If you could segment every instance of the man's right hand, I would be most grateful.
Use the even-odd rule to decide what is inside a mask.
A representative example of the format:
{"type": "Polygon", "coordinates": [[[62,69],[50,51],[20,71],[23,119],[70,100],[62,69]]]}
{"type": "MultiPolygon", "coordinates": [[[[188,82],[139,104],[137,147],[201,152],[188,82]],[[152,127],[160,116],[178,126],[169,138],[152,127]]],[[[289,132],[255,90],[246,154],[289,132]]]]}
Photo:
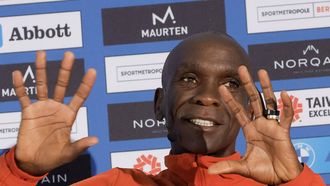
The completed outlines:
{"type": "Polygon", "coordinates": [[[66,52],[62,61],[55,90],[53,99],[48,98],[47,80],[46,71],[46,53],[42,51],[38,51],[36,57],[36,68],[37,90],[37,101],[32,104],[26,93],[21,72],[17,71],[13,71],[13,83],[15,87],[16,93],[22,108],[22,116],[15,153],[15,157],[18,167],[27,173],[37,176],[42,175],[53,169],[71,161],[77,157],[82,152],[99,141],[96,137],[87,137],[72,143],[70,139],[71,128],[76,117],[78,111],[91,90],[96,78],[96,71],[90,68],[85,75],[78,89],[69,104],[63,104],[63,101],[70,77],[70,75],[74,60],[74,55],[70,52],[66,52]]]}

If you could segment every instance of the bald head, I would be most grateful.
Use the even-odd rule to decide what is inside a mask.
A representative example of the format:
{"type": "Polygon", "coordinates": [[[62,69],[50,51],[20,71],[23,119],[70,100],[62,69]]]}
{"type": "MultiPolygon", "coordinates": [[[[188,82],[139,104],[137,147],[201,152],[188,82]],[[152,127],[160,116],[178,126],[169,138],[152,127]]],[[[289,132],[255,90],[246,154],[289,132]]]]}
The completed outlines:
{"type": "Polygon", "coordinates": [[[228,35],[223,33],[213,32],[206,32],[204,33],[196,34],[184,40],[172,50],[168,56],[164,65],[162,76],[162,85],[165,89],[168,81],[171,81],[171,79],[183,60],[192,60],[197,57],[203,58],[204,57],[206,58],[211,55],[227,55],[221,51],[228,51],[232,58],[238,58],[236,59],[242,63],[240,64],[248,66],[248,59],[247,55],[245,51],[233,38],[228,35]]]}

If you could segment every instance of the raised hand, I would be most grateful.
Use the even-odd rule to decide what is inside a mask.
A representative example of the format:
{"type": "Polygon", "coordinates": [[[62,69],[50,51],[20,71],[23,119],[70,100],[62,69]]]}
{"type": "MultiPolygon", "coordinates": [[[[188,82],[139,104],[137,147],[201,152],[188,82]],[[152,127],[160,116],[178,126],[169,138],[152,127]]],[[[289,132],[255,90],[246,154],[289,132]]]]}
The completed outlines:
{"type": "Polygon", "coordinates": [[[70,139],[71,128],[79,109],[87,97],[92,88],[96,78],[96,71],[93,69],[88,70],[83,79],[77,91],[68,105],[62,103],[64,98],[74,60],[74,55],[70,52],[66,52],[62,61],[55,90],[53,99],[48,98],[46,67],[46,53],[42,51],[38,51],[36,56],[36,60],[37,98],[38,100],[34,103],[31,102],[25,91],[23,80],[21,72],[17,71],[13,71],[13,82],[22,110],[22,116],[15,153],[15,157],[18,167],[24,171],[32,175],[42,175],[61,165],[69,162],[76,158],[84,150],[98,142],[97,138],[93,137],[87,137],[72,143],[70,139]]]}
{"type": "MultiPolygon", "coordinates": [[[[251,178],[259,182],[274,185],[287,182],[293,179],[299,175],[303,168],[299,162],[296,154],[290,139],[290,130],[293,114],[293,110],[290,99],[287,93],[282,90],[281,96],[284,106],[281,116],[280,122],[272,119],[266,119],[263,115],[263,105],[258,92],[245,66],[241,66],[238,71],[241,81],[249,97],[253,113],[254,119],[250,118],[248,113],[244,109],[234,98],[224,85],[219,88],[220,93],[227,105],[235,115],[241,126],[247,143],[246,153],[241,160],[235,161],[224,161],[216,163],[209,168],[209,173],[213,174],[232,173],[239,174],[243,176],[251,178]]],[[[271,110],[276,109],[276,100],[267,72],[261,69],[258,73],[267,109],[271,110]]]]}

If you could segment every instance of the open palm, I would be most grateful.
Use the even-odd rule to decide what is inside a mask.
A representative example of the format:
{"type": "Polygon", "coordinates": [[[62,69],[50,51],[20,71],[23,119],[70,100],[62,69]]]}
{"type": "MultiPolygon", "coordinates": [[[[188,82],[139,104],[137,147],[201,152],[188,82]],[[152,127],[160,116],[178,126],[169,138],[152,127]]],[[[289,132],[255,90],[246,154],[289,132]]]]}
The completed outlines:
{"type": "Polygon", "coordinates": [[[71,161],[87,148],[97,143],[97,138],[93,137],[87,137],[72,143],[70,139],[71,128],[74,122],[77,112],[87,97],[96,79],[96,74],[95,70],[91,69],[85,75],[77,91],[68,105],[62,103],[68,84],[73,63],[74,57],[71,52],[66,52],[62,61],[56,86],[53,99],[48,98],[48,93],[46,73],[46,59],[45,52],[37,51],[36,66],[37,90],[37,95],[38,101],[34,103],[31,102],[25,91],[23,80],[21,72],[17,71],[13,72],[13,81],[22,109],[22,119],[19,132],[17,145],[15,151],[15,158],[19,167],[26,172],[32,175],[41,175],[61,165],[71,161]]]}
{"type": "MultiPolygon", "coordinates": [[[[263,115],[263,104],[258,92],[245,66],[241,66],[239,69],[240,78],[248,95],[249,96],[254,118],[250,118],[248,113],[244,109],[233,97],[229,91],[225,87],[221,86],[219,91],[229,108],[235,113],[236,117],[241,125],[244,133],[247,145],[246,153],[242,159],[237,161],[227,161],[216,163],[209,168],[209,172],[214,174],[225,173],[236,173],[263,183],[274,185],[287,182],[293,179],[299,175],[303,168],[299,162],[296,154],[290,139],[290,133],[289,133],[293,115],[293,111],[290,98],[286,92],[282,92],[281,96],[284,106],[280,122],[272,119],[266,119],[263,115]]],[[[273,110],[276,109],[276,99],[273,92],[267,72],[265,70],[261,70],[258,74],[262,88],[267,109],[273,110]]]]}

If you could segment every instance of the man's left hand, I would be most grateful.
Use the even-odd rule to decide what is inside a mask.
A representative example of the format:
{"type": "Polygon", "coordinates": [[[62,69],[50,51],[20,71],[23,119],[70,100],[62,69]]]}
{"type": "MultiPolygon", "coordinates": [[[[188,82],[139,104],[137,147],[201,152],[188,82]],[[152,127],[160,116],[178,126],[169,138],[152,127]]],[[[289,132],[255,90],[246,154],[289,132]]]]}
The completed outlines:
{"type": "MultiPolygon", "coordinates": [[[[269,119],[265,118],[263,112],[264,110],[262,101],[251,77],[246,67],[242,65],[238,71],[242,83],[249,97],[254,118],[252,119],[242,105],[239,104],[231,94],[224,86],[220,86],[219,91],[226,104],[235,115],[241,126],[247,143],[246,153],[239,161],[224,161],[216,163],[209,168],[209,173],[214,174],[232,173],[244,176],[266,184],[275,185],[287,182],[297,177],[302,172],[303,167],[299,162],[290,138],[290,128],[294,113],[291,101],[288,95],[285,91],[281,91],[281,98],[283,103],[283,107],[280,122],[274,119],[269,119]]],[[[266,105],[266,109],[273,110],[277,109],[275,96],[267,72],[261,69],[258,73],[266,105]]]]}

